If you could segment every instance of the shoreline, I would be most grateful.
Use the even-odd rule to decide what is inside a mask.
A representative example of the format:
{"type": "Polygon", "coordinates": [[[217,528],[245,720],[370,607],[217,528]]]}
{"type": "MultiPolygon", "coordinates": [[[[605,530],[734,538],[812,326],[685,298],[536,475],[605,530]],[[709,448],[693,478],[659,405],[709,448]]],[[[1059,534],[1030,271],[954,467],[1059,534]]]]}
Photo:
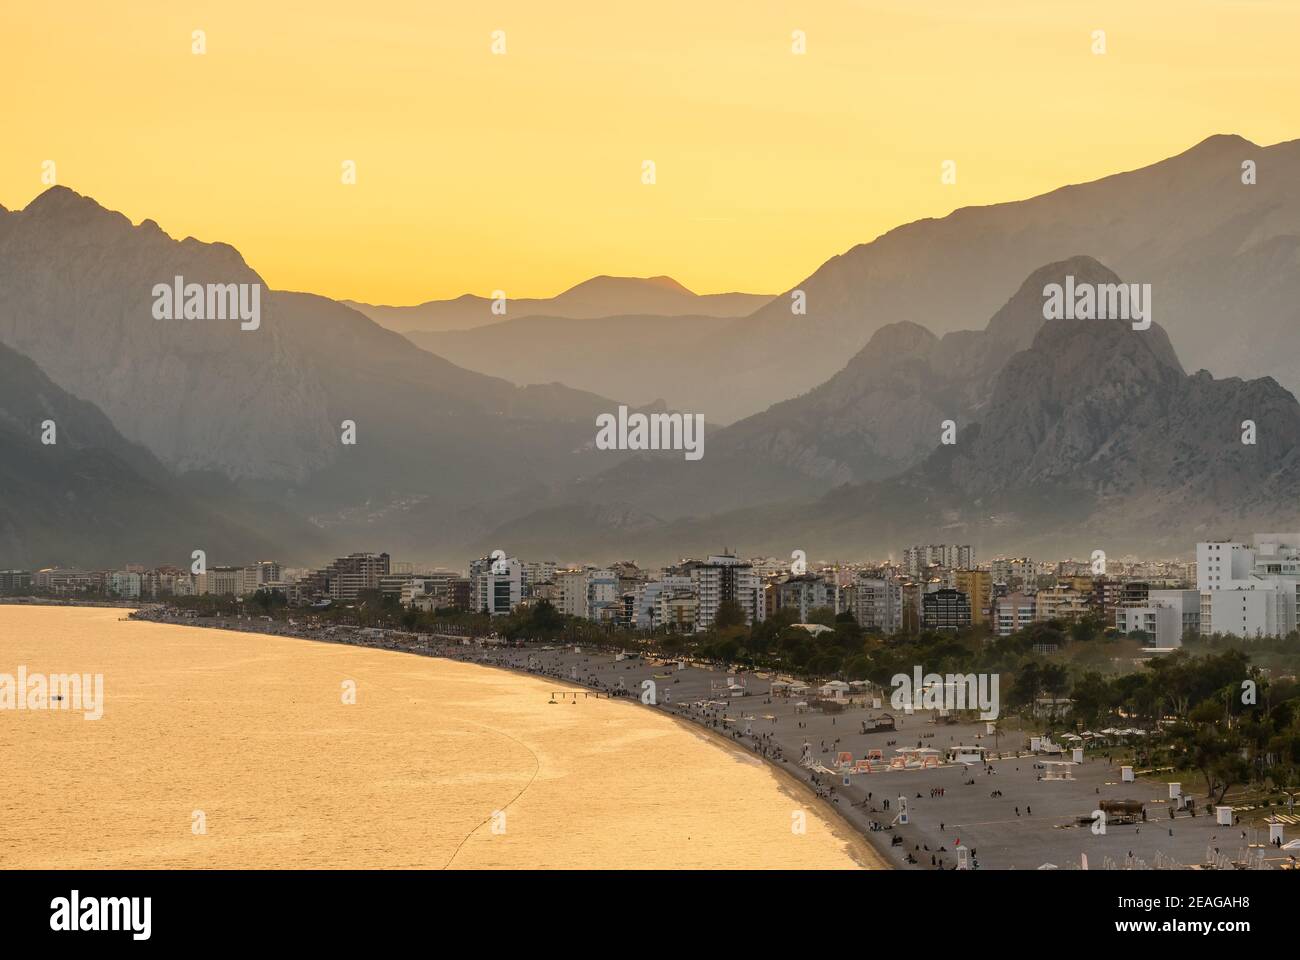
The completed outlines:
{"type": "MultiPolygon", "coordinates": [[[[595,693],[612,702],[623,701],[667,717],[678,727],[707,741],[736,759],[754,758],[773,774],[778,787],[800,806],[817,812],[853,861],[864,870],[893,870],[898,868],[861,828],[798,775],[770,758],[749,749],[701,723],[666,708],[664,704],[648,705],[633,697],[616,697],[601,689],[576,680],[553,677],[545,673],[502,663],[485,663],[474,659],[454,657],[436,647],[408,647],[389,642],[359,643],[352,640],[287,632],[254,629],[260,621],[232,626],[202,618],[161,620],[146,616],[135,616],[143,608],[130,606],[127,618],[135,622],[195,627],[354,647],[361,647],[449,661],[541,680],[550,680],[575,692],[595,693]]],[[[470,640],[470,648],[476,647],[472,638],[454,638],[449,635],[433,635],[436,640],[446,643],[470,640]]],[[[54,604],[54,605],[103,607],[116,604],[54,604]]]]}

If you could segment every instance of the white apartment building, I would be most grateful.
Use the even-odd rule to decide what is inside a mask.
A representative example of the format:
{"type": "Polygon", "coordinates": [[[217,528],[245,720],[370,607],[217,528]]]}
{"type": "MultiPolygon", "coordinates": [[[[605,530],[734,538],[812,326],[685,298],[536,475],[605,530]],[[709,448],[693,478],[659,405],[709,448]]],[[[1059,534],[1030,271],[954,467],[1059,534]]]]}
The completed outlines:
{"type": "Polygon", "coordinates": [[[587,569],[566,569],[557,571],[554,575],[555,591],[554,604],[561,613],[569,616],[586,618],[588,614],[587,569]]]}
{"type": "Polygon", "coordinates": [[[1252,543],[1217,541],[1199,543],[1197,547],[1197,585],[1200,596],[1200,630],[1204,634],[1219,633],[1247,637],[1284,636],[1296,628],[1300,618],[1297,588],[1300,583],[1300,533],[1266,533],[1254,535],[1252,543]]]}
{"type": "Polygon", "coordinates": [[[602,621],[611,615],[609,609],[615,605],[620,596],[618,575],[613,571],[608,569],[588,570],[585,585],[586,593],[586,616],[591,620],[602,621]]]}
{"type": "Polygon", "coordinates": [[[127,598],[139,598],[141,594],[141,577],[138,573],[127,571],[115,571],[110,574],[106,585],[110,591],[118,597],[127,598]]]}
{"type": "Polygon", "coordinates": [[[1115,626],[1118,631],[1126,635],[1139,631],[1151,637],[1150,646],[1167,649],[1181,646],[1184,635],[1189,632],[1198,633],[1201,628],[1201,594],[1195,590],[1149,590],[1146,603],[1116,607],[1115,626]]]}
{"type": "Polygon", "coordinates": [[[839,602],[839,590],[838,586],[815,574],[791,575],[776,586],[777,605],[779,609],[793,608],[797,610],[798,616],[797,622],[808,623],[810,611],[825,607],[838,612],[839,602]]]}
{"type": "Polygon", "coordinates": [[[903,594],[901,581],[859,574],[854,584],[854,617],[865,630],[891,635],[902,629],[903,594]]]}
{"type": "Polygon", "coordinates": [[[243,568],[242,573],[241,595],[250,595],[265,587],[268,583],[279,582],[282,578],[282,567],[277,561],[259,561],[243,568]]]}
{"type": "Polygon", "coordinates": [[[525,592],[531,595],[533,589],[543,583],[548,583],[554,581],[558,564],[554,561],[530,561],[523,564],[523,580],[525,592]]]}
{"type": "Polygon", "coordinates": [[[690,576],[666,575],[659,579],[646,582],[637,600],[636,620],[635,624],[637,629],[646,630],[654,630],[665,626],[665,609],[660,602],[662,597],[693,595],[693,582],[690,576]]]}

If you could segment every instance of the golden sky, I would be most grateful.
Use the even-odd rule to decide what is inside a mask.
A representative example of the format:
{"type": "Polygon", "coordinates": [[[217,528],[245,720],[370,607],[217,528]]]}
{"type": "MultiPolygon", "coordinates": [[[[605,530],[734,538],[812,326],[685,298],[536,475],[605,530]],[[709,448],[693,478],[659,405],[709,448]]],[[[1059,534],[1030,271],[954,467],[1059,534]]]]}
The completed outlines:
{"type": "Polygon", "coordinates": [[[1162,159],[1216,133],[1238,133],[1262,144],[1300,137],[1300,2],[1293,0],[821,0],[815,3],[721,0],[507,2],[188,0],[76,1],[57,4],[0,3],[0,205],[21,208],[42,190],[42,162],[55,160],[58,181],[138,220],[152,217],[171,235],[232,242],[272,286],[376,302],[403,303],[504,289],[509,297],[548,296],[592,275],[670,275],[699,292],[786,290],[831,256],[903,222],[969,205],[1014,199],[1162,159]],[[957,184],[941,184],[942,161],[957,161],[957,184]],[[356,161],[356,185],[341,184],[343,161],[356,161]],[[206,54],[192,54],[192,30],[206,31],[206,54]],[[1106,30],[1106,54],[1092,54],[1093,30],[1106,30]],[[795,30],[806,33],[806,54],[791,53],[795,30]],[[490,50],[495,30],[505,31],[506,54],[490,50]],[[645,160],[656,164],[656,184],[641,183],[645,160]]]}

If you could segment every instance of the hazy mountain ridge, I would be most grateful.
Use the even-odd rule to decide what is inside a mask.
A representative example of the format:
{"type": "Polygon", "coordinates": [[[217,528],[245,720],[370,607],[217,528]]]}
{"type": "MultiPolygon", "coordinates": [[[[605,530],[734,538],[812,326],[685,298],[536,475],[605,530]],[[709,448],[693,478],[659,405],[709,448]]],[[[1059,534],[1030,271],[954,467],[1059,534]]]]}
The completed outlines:
{"type": "Polygon", "coordinates": [[[541,316],[568,319],[590,319],[634,315],[665,317],[695,315],[711,317],[740,317],[750,315],[770,300],[770,295],[740,293],[696,294],[669,277],[615,277],[602,275],[581,282],[551,298],[507,298],[505,317],[492,312],[494,301],[490,298],[468,294],[449,300],[434,300],[411,306],[376,305],[352,301],[344,301],[382,326],[402,333],[464,331],[508,320],[541,316]]]}
{"type": "Polygon", "coordinates": [[[960,429],[979,418],[989,402],[998,372],[1017,351],[1029,346],[1043,322],[1043,287],[1071,275],[1081,283],[1117,283],[1118,277],[1090,257],[1076,257],[1035,270],[981,329],[955,331],[939,337],[910,320],[886,325],[834,377],[813,390],[725,428],[706,431],[706,457],[696,464],[665,456],[634,458],[573,486],[573,497],[603,503],[633,503],[668,519],[818,494],[843,484],[881,479],[900,473],[924,459],[938,445],[942,422],[952,419],[960,429]]]}
{"type": "Polygon", "coordinates": [[[694,347],[729,321],[725,317],[624,315],[580,319],[539,315],[509,319],[468,330],[442,332],[412,331],[405,334],[411,342],[468,369],[491,373],[519,384],[554,381],[639,405],[672,395],[676,409],[705,413],[700,403],[707,395],[713,376],[712,359],[694,347]]]}

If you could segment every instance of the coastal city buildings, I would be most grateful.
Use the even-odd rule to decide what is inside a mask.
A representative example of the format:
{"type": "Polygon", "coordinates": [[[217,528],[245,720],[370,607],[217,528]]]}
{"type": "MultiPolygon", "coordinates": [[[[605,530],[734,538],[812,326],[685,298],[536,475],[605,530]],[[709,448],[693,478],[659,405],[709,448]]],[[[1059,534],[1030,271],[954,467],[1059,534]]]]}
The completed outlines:
{"type": "Polygon", "coordinates": [[[953,545],[910,546],[903,550],[904,563],[822,563],[743,558],[733,553],[716,554],[654,570],[625,559],[601,567],[497,555],[472,559],[465,571],[423,569],[409,562],[394,562],[387,552],[354,552],[312,569],[288,569],[267,558],[237,565],[214,563],[197,573],[185,566],[126,564],[115,570],[85,570],[66,567],[0,571],[0,595],[97,596],[143,602],[166,597],[204,596],[242,598],[273,591],[290,607],[350,606],[373,591],[380,601],[423,612],[455,610],[502,616],[545,600],[566,616],[588,620],[612,630],[703,632],[713,628],[724,605],[731,603],[750,626],[779,614],[792,623],[830,622],[825,617],[850,614],[866,633],[884,637],[972,627],[1005,637],[1037,623],[1069,624],[1087,617],[1111,632],[1135,637],[1152,650],[1176,649],[1188,635],[1220,633],[1244,637],[1284,636],[1300,627],[1300,534],[1262,534],[1249,540],[1198,543],[1195,562],[1125,558],[1107,561],[1104,575],[1086,560],[1035,561],[1027,557],[998,557],[975,567],[972,547],[953,545]]]}

